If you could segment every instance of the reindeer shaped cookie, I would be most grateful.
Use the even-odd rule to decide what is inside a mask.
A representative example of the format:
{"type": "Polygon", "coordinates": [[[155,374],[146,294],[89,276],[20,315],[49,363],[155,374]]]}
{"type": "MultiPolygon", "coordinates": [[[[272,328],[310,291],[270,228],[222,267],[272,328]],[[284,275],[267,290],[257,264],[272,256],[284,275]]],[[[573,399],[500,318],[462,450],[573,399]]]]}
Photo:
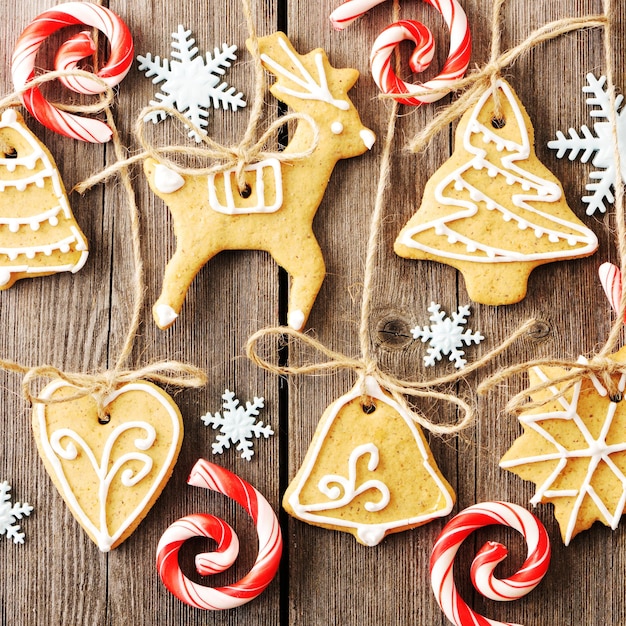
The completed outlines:
{"type": "MultiPolygon", "coordinates": [[[[308,115],[314,122],[319,137],[311,156],[291,161],[269,158],[245,168],[246,193],[239,193],[234,170],[201,176],[182,176],[152,159],[147,159],[144,167],[151,189],[165,202],[172,213],[177,244],[175,253],[167,265],[161,294],[153,308],[156,324],[164,330],[178,318],[189,286],[202,266],[222,250],[266,250],[291,276],[288,312],[288,324],[299,331],[305,324],[325,276],[324,258],[312,229],[313,220],[337,160],[359,156],[372,146],[375,140],[373,132],[362,125],[359,115],[347,94],[358,78],[358,70],[331,68],[324,50],[318,49],[300,56],[282,32],[258,40],[263,66],[278,78],[271,88],[272,95],[298,112],[308,115]]],[[[283,155],[303,153],[314,144],[315,132],[309,121],[300,120],[283,155]]]]}

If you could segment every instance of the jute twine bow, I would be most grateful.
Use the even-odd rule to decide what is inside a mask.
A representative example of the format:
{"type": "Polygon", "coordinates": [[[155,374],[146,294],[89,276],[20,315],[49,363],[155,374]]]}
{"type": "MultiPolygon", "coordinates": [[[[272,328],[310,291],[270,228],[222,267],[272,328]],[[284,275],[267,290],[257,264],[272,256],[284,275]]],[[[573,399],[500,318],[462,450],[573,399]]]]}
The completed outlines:
{"type": "MultiPolygon", "coordinates": [[[[531,318],[525,322],[497,347],[459,372],[425,381],[405,381],[380,370],[370,349],[369,326],[373,281],[385,193],[390,181],[391,151],[399,105],[393,95],[380,96],[392,101],[367,249],[360,330],[361,358],[352,358],[330,350],[309,336],[283,327],[263,329],[250,337],[246,346],[247,355],[260,367],[279,375],[313,374],[342,369],[354,370],[363,378],[367,375],[373,376],[413,418],[419,424],[434,433],[443,434],[457,432],[472,424],[475,413],[473,406],[456,395],[436,390],[441,386],[457,382],[477,370],[493,362],[495,358],[532,328],[537,321],[531,318]],[[281,342],[292,339],[327,357],[328,361],[296,366],[280,366],[259,355],[259,342],[270,337],[278,337],[281,342]],[[449,402],[460,408],[462,418],[455,424],[438,425],[409,406],[406,397],[420,397],[449,402]]],[[[605,27],[605,46],[608,50],[608,28],[615,11],[607,4],[605,14],[568,18],[549,23],[535,31],[519,45],[503,53],[500,51],[502,10],[506,0],[494,0],[491,35],[491,59],[485,66],[446,89],[442,93],[461,91],[462,95],[438,114],[431,122],[410,141],[409,148],[415,152],[422,150],[438,132],[455,120],[478,101],[483,93],[495,85],[503,69],[516,61],[520,56],[542,43],[571,32],[591,28],[605,27]]],[[[504,380],[537,364],[545,366],[556,365],[573,368],[555,383],[564,385],[562,394],[585,375],[596,375],[605,385],[611,397],[617,397],[613,373],[626,373],[626,364],[621,364],[607,357],[619,334],[621,322],[617,322],[611,336],[615,341],[585,364],[563,360],[536,360],[504,369],[480,385],[478,390],[483,393],[504,380]]],[[[524,402],[527,394],[555,384],[554,380],[520,394],[512,399],[507,408],[514,411],[524,402]]],[[[626,237],[620,237],[623,281],[626,255],[626,237]]],[[[399,20],[399,1],[394,0],[393,21],[399,20]]],[[[618,319],[623,319],[626,302],[624,297],[618,319]]],[[[619,184],[618,197],[615,205],[621,205],[622,190],[619,184]]],[[[623,205],[621,207],[620,229],[624,231],[623,205]]],[[[493,89],[497,114],[497,92],[493,89]]],[[[606,72],[611,86],[611,72],[606,72]]]]}
{"type": "Polygon", "coordinates": [[[134,135],[141,148],[140,152],[115,163],[76,185],[74,189],[82,194],[95,185],[104,182],[118,174],[122,169],[151,158],[182,175],[196,176],[207,175],[234,169],[240,193],[245,187],[245,170],[247,166],[265,159],[273,158],[281,162],[293,162],[309,157],[319,145],[319,129],[313,118],[308,114],[297,112],[282,116],[271,123],[259,138],[251,143],[241,143],[229,146],[218,143],[208,136],[175,108],[150,106],[142,109],[135,122],[134,135]],[[145,118],[149,113],[161,110],[200,136],[202,145],[193,146],[181,145],[156,146],[147,136],[145,118]],[[265,146],[280,130],[288,122],[303,120],[311,126],[312,136],[311,144],[306,150],[289,153],[265,150],[265,146]],[[202,162],[219,161],[208,166],[194,167],[183,166],[166,155],[180,155],[202,162]]]}
{"type": "MultiPolygon", "coordinates": [[[[147,380],[177,387],[200,387],[207,383],[206,373],[197,367],[171,360],[156,362],[135,370],[127,369],[125,366],[132,353],[140,323],[144,299],[143,263],[141,255],[138,212],[128,167],[123,165],[118,169],[126,194],[131,224],[132,247],[135,271],[134,275],[133,308],[130,326],[121,351],[112,370],[95,373],[68,373],[52,365],[27,366],[14,361],[0,359],[0,369],[24,375],[22,386],[25,398],[32,403],[54,404],[66,402],[90,395],[95,399],[99,421],[107,422],[107,399],[113,391],[130,382],[142,380],[147,380]],[[55,398],[43,398],[35,388],[43,380],[59,379],[76,388],[72,394],[55,398]]],[[[69,71],[56,71],[34,78],[21,90],[11,94],[0,100],[0,109],[20,104],[20,94],[35,86],[65,76],[85,77],[100,83],[105,89],[98,102],[93,104],[68,106],[56,104],[57,108],[83,114],[104,113],[108,124],[112,131],[112,142],[118,163],[124,159],[124,149],[110,107],[114,100],[115,92],[98,77],[91,73],[76,69],[69,71]]],[[[93,64],[97,68],[97,58],[93,64]]]]}

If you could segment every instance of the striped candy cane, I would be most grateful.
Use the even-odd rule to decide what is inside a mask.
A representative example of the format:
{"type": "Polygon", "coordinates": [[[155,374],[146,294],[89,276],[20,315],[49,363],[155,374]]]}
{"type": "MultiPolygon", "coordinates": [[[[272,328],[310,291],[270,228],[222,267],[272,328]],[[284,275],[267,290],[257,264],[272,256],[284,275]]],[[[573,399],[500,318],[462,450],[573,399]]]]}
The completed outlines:
{"type": "MultiPolygon", "coordinates": [[[[60,79],[65,86],[78,93],[91,94],[104,93],[106,89],[102,82],[111,87],[117,85],[129,72],[134,56],[134,48],[130,31],[120,17],[105,7],[85,2],[68,2],[47,10],[35,18],[22,33],[17,41],[12,60],[12,78],[16,90],[22,90],[35,76],[36,56],[45,39],[66,26],[85,25],[101,30],[109,41],[111,52],[107,63],[95,74],[101,81],[75,76],[64,77],[60,79]]],[[[45,99],[37,86],[23,92],[21,96],[23,104],[38,121],[55,132],[83,141],[101,143],[108,141],[112,134],[110,128],[102,121],[79,116],[59,109],[45,99]]],[[[55,70],[74,70],[79,61],[92,55],[95,50],[95,45],[89,33],[85,31],[74,36],[61,45],[55,57],[55,70]]]]}
{"type": "MultiPolygon", "coordinates": [[[[422,84],[414,84],[401,80],[395,73],[392,62],[393,53],[402,41],[412,41],[416,47],[409,61],[412,71],[416,73],[422,72],[429,66],[434,54],[434,44],[432,34],[428,28],[419,22],[412,20],[402,20],[392,24],[383,30],[374,43],[370,57],[371,69],[374,80],[383,93],[407,97],[397,97],[399,103],[411,105],[434,102],[444,97],[447,93],[438,91],[452,86],[465,74],[470,61],[471,51],[471,35],[466,14],[457,0],[424,0],[442,14],[450,32],[450,47],[448,57],[441,71],[435,78],[422,84]]],[[[370,9],[385,0],[348,0],[331,14],[330,18],[334,28],[343,29],[370,9]]]]}
{"type": "MultiPolygon", "coordinates": [[[[598,271],[601,284],[608,300],[615,312],[619,312],[622,298],[622,284],[620,268],[609,262],[601,264],[598,271]]],[[[626,312],[625,314],[625,324],[626,322],[626,312]]]]}
{"type": "Polygon", "coordinates": [[[172,524],[161,537],[157,549],[157,569],[164,584],[178,599],[196,608],[208,610],[219,610],[233,608],[246,603],[258,596],[270,583],[277,572],[282,551],[282,538],[277,518],[267,500],[253,487],[233,473],[204,459],[199,459],[192,470],[188,484],[213,490],[228,496],[236,501],[251,515],[257,530],[259,541],[259,552],[254,565],[248,574],[232,585],[216,588],[204,586],[193,582],[182,573],[178,560],[179,549],[187,539],[197,536],[213,538],[219,543],[215,552],[196,555],[196,568],[202,576],[223,571],[232,565],[237,557],[239,544],[237,537],[232,528],[222,520],[211,515],[199,514],[183,517],[172,524]]]}
{"type": "Polygon", "coordinates": [[[457,515],[444,527],[433,549],[430,561],[431,583],[437,602],[449,620],[457,626],[520,626],[492,620],[476,613],[461,598],[454,583],[453,564],[455,556],[463,541],[477,529],[491,525],[501,525],[510,527],[521,533],[526,540],[528,548],[527,558],[518,572],[506,579],[496,579],[493,574],[494,569],[507,555],[507,549],[501,543],[487,542],[476,556],[472,564],[470,572],[473,584],[481,594],[493,600],[508,601],[518,599],[533,590],[545,576],[550,562],[550,544],[546,530],[539,520],[524,508],[514,504],[503,502],[486,502],[469,507],[457,515]]]}

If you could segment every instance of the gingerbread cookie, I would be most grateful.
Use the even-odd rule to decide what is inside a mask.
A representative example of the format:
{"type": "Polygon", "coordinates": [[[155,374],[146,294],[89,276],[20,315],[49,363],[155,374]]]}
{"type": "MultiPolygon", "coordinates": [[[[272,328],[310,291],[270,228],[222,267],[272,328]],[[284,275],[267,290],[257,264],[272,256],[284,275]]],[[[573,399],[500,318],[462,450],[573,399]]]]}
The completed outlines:
{"type": "Polygon", "coordinates": [[[246,188],[239,192],[234,170],[203,176],[180,175],[152,159],[146,160],[144,168],[150,187],[167,205],[173,216],[177,244],[175,254],[166,266],[162,291],[153,309],[155,321],[162,330],[173,324],[179,314],[189,287],[198,272],[213,256],[224,250],[266,250],[291,276],[289,300],[288,324],[298,331],[304,326],[325,276],[324,258],[312,229],[313,218],[322,200],[327,184],[337,160],[359,156],[374,144],[374,133],[362,125],[359,115],[347,94],[358,78],[357,70],[332,68],[323,50],[317,49],[305,55],[298,54],[284,34],[279,32],[258,40],[263,66],[278,78],[270,90],[276,98],[310,117],[320,138],[315,144],[315,132],[308,120],[300,119],[283,155],[303,153],[315,145],[310,157],[281,161],[271,157],[245,168],[246,188]]]}
{"type": "Polygon", "coordinates": [[[56,401],[50,404],[36,403],[33,413],[33,431],[40,455],[52,480],[76,519],[102,551],[108,551],[118,546],[133,532],[157,499],[170,476],[178,457],[183,435],[183,424],[179,409],[167,393],[151,383],[142,381],[125,384],[104,400],[109,421],[103,424],[99,421],[96,402],[92,395],[61,402],[57,400],[77,394],[76,388],[61,381],[55,381],[43,389],[41,398],[56,401]]]}
{"type": "MultiPolygon", "coordinates": [[[[533,400],[549,400],[540,407],[525,411],[518,417],[525,431],[501,459],[500,466],[536,484],[537,490],[530,503],[552,503],[565,545],[569,544],[572,538],[598,521],[615,529],[619,523],[626,498],[626,403],[619,398],[612,400],[598,378],[592,375],[580,380],[561,397],[555,397],[564,386],[556,384],[531,396],[533,400]]],[[[554,367],[534,367],[529,372],[530,385],[547,382],[567,373],[565,369],[554,367]]],[[[626,386],[626,374],[615,379],[621,394],[626,386]]],[[[620,361],[626,360],[626,347],[611,357],[620,361]]]]}
{"type": "Polygon", "coordinates": [[[76,272],[84,265],[88,255],[87,242],[72,214],[64,187],[52,156],[43,144],[27,128],[21,115],[13,109],[6,109],[2,115],[0,124],[0,290],[9,288],[19,279],[67,271],[76,272]]]}
{"type": "Polygon", "coordinates": [[[420,208],[398,235],[394,249],[399,256],[414,259],[434,260],[453,266],[462,272],[470,298],[476,302],[492,305],[517,303],[526,296],[528,277],[534,268],[553,261],[590,256],[598,247],[597,237],[573,213],[566,202],[561,184],[538,159],[534,150],[534,131],[526,111],[509,84],[503,80],[497,80],[497,93],[502,113],[496,116],[492,89],[487,90],[474,108],[465,113],[457,127],[454,153],[427,182],[420,208]]]}
{"type": "Polygon", "coordinates": [[[394,400],[383,391],[374,378],[366,377],[365,384],[368,405],[364,406],[363,381],[359,381],[352,390],[329,406],[322,417],[303,464],[285,492],[283,506],[289,514],[310,524],[352,533],[359,542],[369,546],[376,545],[388,534],[420,526],[451,512],[455,498],[454,492],[440,472],[419,426],[394,400]]]}

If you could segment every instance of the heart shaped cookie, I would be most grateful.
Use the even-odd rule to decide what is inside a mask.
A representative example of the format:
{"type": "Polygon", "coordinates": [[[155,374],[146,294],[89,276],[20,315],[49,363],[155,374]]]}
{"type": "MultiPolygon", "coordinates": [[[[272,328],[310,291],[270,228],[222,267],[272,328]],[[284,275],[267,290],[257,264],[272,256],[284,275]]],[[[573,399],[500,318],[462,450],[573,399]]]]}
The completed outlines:
{"type": "Polygon", "coordinates": [[[52,480],[76,519],[102,551],[108,551],[120,545],[135,529],[156,501],[172,472],[182,444],[183,426],[180,411],[170,396],[152,383],[141,381],[126,384],[105,398],[108,422],[99,422],[96,398],[91,395],[71,400],[77,389],[59,379],[46,386],[40,394],[43,399],[55,399],[52,404],[36,403],[33,412],[33,431],[40,455],[52,480]],[[68,396],[68,401],[57,401],[68,396]]]}

